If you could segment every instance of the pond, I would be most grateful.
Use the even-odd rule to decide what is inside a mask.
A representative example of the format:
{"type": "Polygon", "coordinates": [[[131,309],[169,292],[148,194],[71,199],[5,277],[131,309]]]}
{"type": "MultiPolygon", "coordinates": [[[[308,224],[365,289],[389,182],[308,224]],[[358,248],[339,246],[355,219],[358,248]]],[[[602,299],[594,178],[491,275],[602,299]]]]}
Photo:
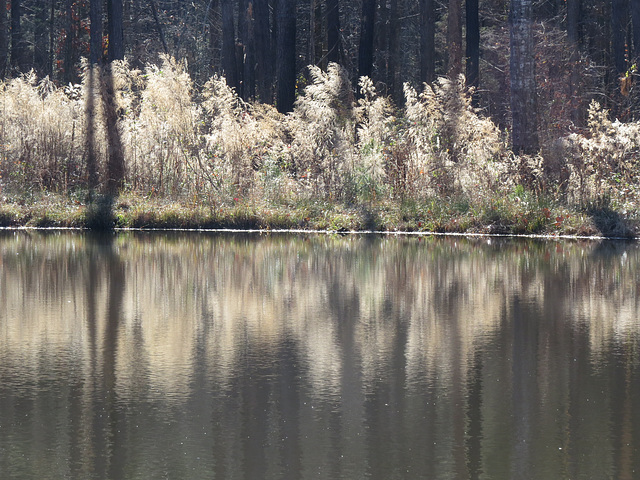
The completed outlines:
{"type": "Polygon", "coordinates": [[[203,233],[121,233],[98,236],[84,233],[0,231],[0,478],[5,479],[308,479],[481,479],[640,478],[640,250],[637,243],[486,238],[203,233]]]}

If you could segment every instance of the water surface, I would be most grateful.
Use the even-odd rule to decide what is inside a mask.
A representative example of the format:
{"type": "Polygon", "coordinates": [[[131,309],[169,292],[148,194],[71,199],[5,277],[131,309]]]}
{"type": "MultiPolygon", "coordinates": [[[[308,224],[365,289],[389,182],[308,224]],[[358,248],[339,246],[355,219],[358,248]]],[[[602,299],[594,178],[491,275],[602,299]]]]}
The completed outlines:
{"type": "Polygon", "coordinates": [[[421,479],[484,478],[489,479],[640,478],[640,251],[636,243],[359,236],[123,233],[104,236],[73,233],[4,232],[0,232],[0,478],[5,479],[283,479],[421,479]]]}

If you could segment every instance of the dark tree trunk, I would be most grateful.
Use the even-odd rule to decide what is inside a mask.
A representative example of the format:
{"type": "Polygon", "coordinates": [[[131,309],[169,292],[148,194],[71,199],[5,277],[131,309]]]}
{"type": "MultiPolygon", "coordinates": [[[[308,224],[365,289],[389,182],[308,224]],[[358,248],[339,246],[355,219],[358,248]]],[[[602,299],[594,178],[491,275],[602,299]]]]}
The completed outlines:
{"type": "Polygon", "coordinates": [[[435,26],[436,22],[435,11],[435,0],[420,0],[420,78],[422,82],[431,83],[435,80],[435,26]]]}
{"type": "MultiPolygon", "coordinates": [[[[466,78],[467,86],[477,88],[479,84],[479,69],[480,47],[480,32],[479,9],[479,0],[466,0],[466,78]]],[[[477,99],[476,94],[473,99],[477,99]]]]}
{"type": "Polygon", "coordinates": [[[376,0],[363,0],[362,8],[361,29],[361,34],[359,47],[358,72],[359,77],[365,76],[372,77],[373,64],[374,42],[375,10],[376,12],[376,0]]]}
{"type": "Polygon", "coordinates": [[[277,74],[277,110],[283,113],[292,111],[295,99],[296,73],[296,59],[295,52],[296,42],[296,0],[277,0],[277,58],[276,62],[277,74]]]}
{"type": "Polygon", "coordinates": [[[243,96],[245,100],[253,99],[255,96],[255,46],[254,11],[253,0],[247,0],[245,11],[240,13],[245,17],[244,59],[244,73],[243,96]]]}
{"type": "Polygon", "coordinates": [[[535,63],[533,52],[532,10],[532,0],[511,0],[510,23],[510,73],[511,95],[512,131],[512,148],[515,153],[535,154],[538,150],[538,140],[536,102],[535,63]]]}
{"type": "Polygon", "coordinates": [[[573,122],[578,125],[582,125],[582,114],[580,106],[580,78],[578,68],[580,41],[579,25],[580,11],[580,0],[566,0],[567,16],[567,34],[570,51],[570,79],[569,92],[572,105],[572,109],[571,114],[573,122]]]}
{"type": "Polygon", "coordinates": [[[339,0],[326,0],[327,10],[327,31],[328,49],[327,58],[329,62],[341,63],[341,53],[340,22],[339,0]]]}
{"type": "Polygon", "coordinates": [[[400,90],[396,77],[398,73],[397,68],[397,63],[399,52],[399,15],[398,0],[390,0],[389,18],[388,41],[387,74],[387,82],[389,93],[393,98],[395,100],[399,100],[401,88],[400,90]]]}
{"type": "Polygon", "coordinates": [[[77,78],[75,72],[75,47],[77,30],[74,21],[74,0],[67,0],[66,5],[66,26],[65,24],[66,35],[64,49],[64,72],[63,79],[64,83],[76,83],[77,78]]]}
{"type": "Polygon", "coordinates": [[[625,53],[626,47],[625,36],[626,38],[628,19],[628,5],[626,0],[612,0],[611,7],[612,42],[613,58],[615,70],[618,75],[623,74],[627,70],[625,53]]]}
{"type": "Polygon", "coordinates": [[[122,0],[107,0],[108,20],[108,26],[109,46],[108,51],[109,61],[124,59],[124,47],[123,24],[123,5],[122,0]]]}
{"type": "Polygon", "coordinates": [[[448,75],[452,78],[456,78],[462,71],[462,24],[461,19],[462,15],[461,0],[449,0],[447,28],[448,53],[449,57],[448,64],[448,75]]]}
{"type": "MultiPolygon", "coordinates": [[[[34,5],[34,9],[34,67],[39,76],[42,77],[49,75],[48,30],[48,5],[44,2],[40,2],[34,5]]],[[[0,7],[2,6],[2,2],[0,2],[0,7]]]]}
{"type": "Polygon", "coordinates": [[[8,44],[7,27],[8,21],[7,23],[6,8],[7,4],[6,0],[0,0],[0,80],[4,77],[6,70],[7,64],[8,44]]]}
{"type": "Polygon", "coordinates": [[[22,11],[21,0],[12,0],[11,5],[11,66],[21,72],[26,72],[28,69],[28,64],[26,56],[26,45],[22,29],[21,19],[22,11]]]}
{"type": "Polygon", "coordinates": [[[229,86],[239,91],[235,46],[235,32],[233,12],[233,0],[221,0],[222,32],[222,65],[223,73],[229,86]]]}
{"type": "Polygon", "coordinates": [[[633,57],[636,61],[640,56],[640,0],[630,0],[630,5],[632,21],[632,32],[633,44],[633,57]]]}
{"type": "Polygon", "coordinates": [[[154,0],[149,0],[149,4],[152,11],[152,14],[158,35],[161,41],[163,48],[164,53],[167,54],[169,53],[168,48],[162,27],[161,23],[160,23],[155,2],[154,0]]]}
{"type": "Polygon", "coordinates": [[[253,0],[255,17],[255,45],[256,65],[255,70],[259,97],[262,102],[271,103],[272,99],[273,63],[273,55],[271,46],[270,19],[268,0],[253,0]]]}

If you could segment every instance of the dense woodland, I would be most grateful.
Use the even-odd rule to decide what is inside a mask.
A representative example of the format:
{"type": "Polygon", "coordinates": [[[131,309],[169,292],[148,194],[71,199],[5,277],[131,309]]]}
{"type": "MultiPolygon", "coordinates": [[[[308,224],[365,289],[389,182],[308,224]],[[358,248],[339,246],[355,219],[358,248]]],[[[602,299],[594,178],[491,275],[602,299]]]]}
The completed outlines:
{"type": "MultiPolygon", "coordinates": [[[[507,176],[506,190],[519,186],[536,193],[545,191],[576,201],[620,194],[607,180],[614,177],[626,186],[621,201],[636,194],[635,179],[640,109],[636,57],[640,55],[640,0],[170,0],[0,0],[0,60],[4,117],[2,130],[4,181],[29,178],[38,188],[62,190],[73,184],[117,190],[126,187],[175,194],[201,192],[204,187],[228,183],[230,197],[244,192],[270,164],[299,187],[305,178],[307,191],[344,199],[364,190],[375,196],[398,197],[418,192],[440,195],[468,195],[479,182],[466,176],[490,177],[483,186],[494,192],[507,176]],[[61,153],[11,137],[20,116],[14,95],[22,95],[30,84],[44,105],[55,92],[83,105],[72,112],[74,137],[61,153]],[[162,120],[170,134],[155,146],[148,145],[144,162],[138,135],[144,128],[145,102],[153,100],[149,88],[169,71],[184,88],[184,98],[166,109],[179,117],[188,102],[190,121],[176,128],[175,118],[162,120]],[[234,146],[215,136],[232,122],[241,139],[234,146]],[[258,122],[261,134],[247,135],[246,116],[258,122]],[[34,165],[33,172],[21,171],[27,156],[34,165]],[[428,170],[431,181],[416,182],[428,170]],[[345,170],[353,185],[344,185],[345,170]],[[59,161],[66,164],[62,180],[59,161]],[[307,142],[301,137],[307,123],[307,142]],[[464,169],[473,163],[473,175],[464,169]]],[[[175,85],[164,85],[175,97],[181,90],[175,85]]],[[[148,107],[158,115],[157,100],[148,107]]],[[[60,135],[69,136],[69,124],[60,135]]]]}

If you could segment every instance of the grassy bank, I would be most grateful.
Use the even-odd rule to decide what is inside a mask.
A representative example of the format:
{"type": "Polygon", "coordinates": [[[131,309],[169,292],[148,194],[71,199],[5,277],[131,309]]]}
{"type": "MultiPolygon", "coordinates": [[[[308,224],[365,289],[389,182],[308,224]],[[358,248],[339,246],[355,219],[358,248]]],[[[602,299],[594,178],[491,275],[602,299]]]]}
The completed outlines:
{"type": "Polygon", "coordinates": [[[636,211],[622,214],[607,204],[596,204],[571,208],[556,202],[515,196],[490,199],[486,204],[478,205],[464,198],[447,199],[437,198],[421,201],[375,201],[359,205],[320,201],[301,201],[295,204],[280,204],[238,199],[227,205],[209,205],[194,199],[187,201],[170,201],[166,199],[142,197],[130,194],[121,196],[113,201],[103,197],[90,204],[85,204],[65,196],[46,195],[26,201],[6,201],[0,205],[0,227],[65,227],[99,229],[111,228],[172,229],[291,229],[341,231],[365,231],[463,233],[534,235],[565,235],[634,238],[640,233],[640,214],[636,211]]]}
{"type": "Polygon", "coordinates": [[[404,85],[405,101],[401,108],[377,92],[371,80],[361,78],[358,98],[344,70],[332,63],[326,72],[311,66],[308,83],[298,95],[293,113],[282,115],[269,105],[243,102],[221,77],[214,77],[203,86],[195,86],[182,64],[168,57],[160,66],[148,65],[144,72],[130,68],[126,62],[115,62],[109,70],[86,71],[82,85],[62,87],[29,75],[0,83],[0,226],[108,228],[232,228],[405,231],[635,237],[640,223],[640,122],[611,121],[608,112],[594,102],[589,109],[588,125],[566,131],[546,129],[537,155],[517,155],[509,149],[508,134],[473,106],[463,79],[442,79],[421,88],[404,85]],[[88,203],[90,185],[96,192],[123,191],[112,200],[102,197],[88,203]]]}

